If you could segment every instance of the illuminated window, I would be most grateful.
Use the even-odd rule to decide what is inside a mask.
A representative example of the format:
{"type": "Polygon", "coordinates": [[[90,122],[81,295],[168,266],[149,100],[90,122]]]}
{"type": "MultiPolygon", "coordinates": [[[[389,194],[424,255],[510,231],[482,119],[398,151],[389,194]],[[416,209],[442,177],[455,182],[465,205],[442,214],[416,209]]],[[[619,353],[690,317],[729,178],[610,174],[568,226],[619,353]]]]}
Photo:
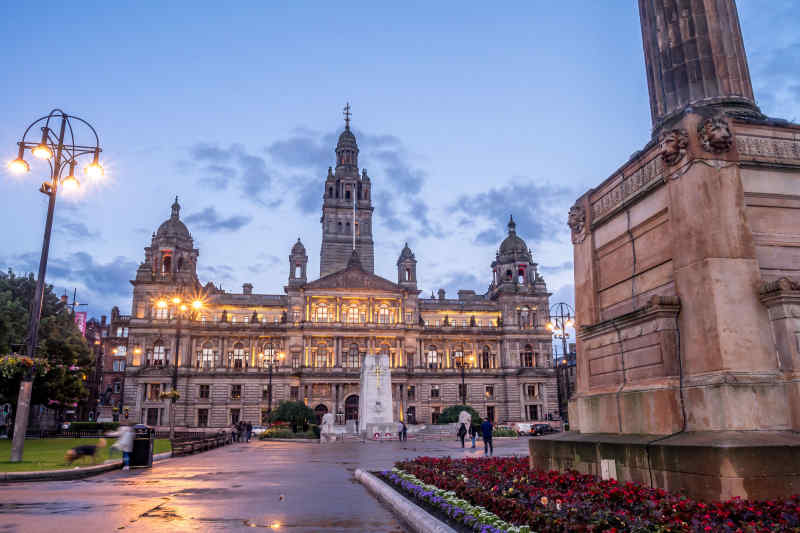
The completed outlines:
{"type": "Polygon", "coordinates": [[[317,368],[324,368],[328,366],[328,351],[325,347],[321,347],[315,352],[314,365],[317,368]]]}
{"type": "Polygon", "coordinates": [[[201,368],[213,368],[215,364],[216,353],[213,349],[213,345],[209,342],[206,342],[203,346],[200,355],[199,364],[201,368]]]}
{"type": "Polygon", "coordinates": [[[313,320],[315,322],[329,322],[329,317],[328,306],[324,303],[316,306],[314,311],[313,320]]]}
{"type": "Polygon", "coordinates": [[[430,396],[432,398],[439,398],[440,396],[440,390],[439,385],[431,385],[431,389],[430,396]]]}
{"type": "Polygon", "coordinates": [[[262,366],[266,367],[270,365],[278,364],[278,360],[276,352],[273,343],[268,343],[264,345],[262,352],[262,366]]]}
{"type": "Polygon", "coordinates": [[[357,343],[356,345],[354,342],[350,347],[344,358],[343,365],[346,368],[360,368],[360,355],[357,343]]]}
{"type": "Polygon", "coordinates": [[[152,314],[155,319],[164,320],[169,319],[169,311],[168,307],[164,306],[165,307],[160,307],[156,305],[153,308],[152,314]]]}
{"type": "Polygon", "coordinates": [[[241,399],[242,391],[242,385],[240,384],[233,384],[235,385],[231,385],[230,396],[231,400],[237,400],[241,399]]]}
{"type": "Polygon", "coordinates": [[[383,305],[378,309],[378,322],[382,324],[391,324],[391,311],[387,306],[383,305]]]}
{"type": "Polygon", "coordinates": [[[433,369],[442,368],[442,360],[440,355],[437,350],[436,346],[430,346],[428,350],[426,355],[427,363],[429,369],[433,369]]]}
{"type": "Polygon", "coordinates": [[[167,352],[162,342],[158,341],[153,347],[152,358],[152,364],[155,366],[164,366],[166,363],[166,356],[167,352]]]}
{"type": "Polygon", "coordinates": [[[233,350],[232,355],[232,362],[233,368],[244,368],[245,364],[246,356],[245,349],[242,343],[236,343],[233,350]]]}
{"type": "Polygon", "coordinates": [[[345,309],[345,323],[359,323],[359,311],[356,305],[345,309]]]}

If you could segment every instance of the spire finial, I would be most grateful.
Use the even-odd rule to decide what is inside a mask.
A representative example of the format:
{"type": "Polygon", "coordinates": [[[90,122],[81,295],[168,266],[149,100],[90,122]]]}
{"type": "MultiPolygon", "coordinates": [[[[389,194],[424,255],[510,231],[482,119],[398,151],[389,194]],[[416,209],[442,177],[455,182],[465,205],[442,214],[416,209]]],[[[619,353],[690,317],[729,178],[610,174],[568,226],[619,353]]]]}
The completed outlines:
{"type": "Polygon", "coordinates": [[[516,225],[513,219],[513,213],[510,217],[508,224],[509,233],[510,232],[515,232],[515,229],[516,225]]]}
{"type": "Polygon", "coordinates": [[[345,107],[344,108],[343,113],[345,118],[346,126],[346,130],[349,130],[350,120],[351,114],[350,110],[351,108],[349,102],[347,102],[345,107]]]}
{"type": "Polygon", "coordinates": [[[179,217],[180,210],[180,206],[178,202],[178,196],[176,195],[174,203],[172,205],[172,218],[174,219],[178,219],[179,217]]]}

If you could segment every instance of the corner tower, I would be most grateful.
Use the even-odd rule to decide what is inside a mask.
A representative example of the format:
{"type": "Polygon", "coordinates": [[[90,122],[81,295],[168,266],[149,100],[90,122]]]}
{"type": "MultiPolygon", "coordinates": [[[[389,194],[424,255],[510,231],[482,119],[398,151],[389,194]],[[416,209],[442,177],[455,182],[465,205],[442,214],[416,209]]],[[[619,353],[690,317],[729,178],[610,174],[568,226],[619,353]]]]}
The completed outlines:
{"type": "Polygon", "coordinates": [[[345,129],[340,135],[336,148],[336,170],[329,167],[325,185],[321,222],[322,228],[322,236],[320,270],[320,277],[345,269],[354,248],[357,252],[364,270],[374,274],[374,251],[372,233],[372,213],[370,180],[365,169],[359,175],[358,160],[358,148],[356,139],[349,126],[350,118],[350,108],[349,103],[344,109],[345,129]]]}

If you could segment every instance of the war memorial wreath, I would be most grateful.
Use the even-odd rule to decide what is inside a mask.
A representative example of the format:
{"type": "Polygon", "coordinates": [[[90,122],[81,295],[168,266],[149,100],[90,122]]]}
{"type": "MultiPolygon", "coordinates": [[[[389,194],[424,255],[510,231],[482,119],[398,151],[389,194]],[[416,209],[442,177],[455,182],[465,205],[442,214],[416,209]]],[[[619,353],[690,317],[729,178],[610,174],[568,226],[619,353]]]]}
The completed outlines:
{"type": "Polygon", "coordinates": [[[420,457],[411,461],[398,462],[392,470],[382,472],[378,475],[396,490],[425,507],[445,516],[465,530],[485,532],[509,532],[513,533],[582,531],[591,532],[738,532],[747,533],[800,531],[800,495],[764,501],[752,501],[736,498],[722,502],[704,502],[691,499],[681,494],[631,483],[622,483],[572,471],[565,472],[529,470],[528,458],[518,457],[462,459],[420,457]]]}

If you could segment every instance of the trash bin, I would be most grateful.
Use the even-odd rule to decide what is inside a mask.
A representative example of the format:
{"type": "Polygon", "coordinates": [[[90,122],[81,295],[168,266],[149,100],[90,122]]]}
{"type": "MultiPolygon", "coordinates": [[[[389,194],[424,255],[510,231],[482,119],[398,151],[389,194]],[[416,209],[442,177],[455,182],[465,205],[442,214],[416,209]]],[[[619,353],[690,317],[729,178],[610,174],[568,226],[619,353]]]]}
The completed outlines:
{"type": "Polygon", "coordinates": [[[154,444],[154,430],[148,426],[143,424],[134,425],[134,432],[133,449],[131,453],[130,464],[131,468],[140,467],[152,467],[154,444]]]}

